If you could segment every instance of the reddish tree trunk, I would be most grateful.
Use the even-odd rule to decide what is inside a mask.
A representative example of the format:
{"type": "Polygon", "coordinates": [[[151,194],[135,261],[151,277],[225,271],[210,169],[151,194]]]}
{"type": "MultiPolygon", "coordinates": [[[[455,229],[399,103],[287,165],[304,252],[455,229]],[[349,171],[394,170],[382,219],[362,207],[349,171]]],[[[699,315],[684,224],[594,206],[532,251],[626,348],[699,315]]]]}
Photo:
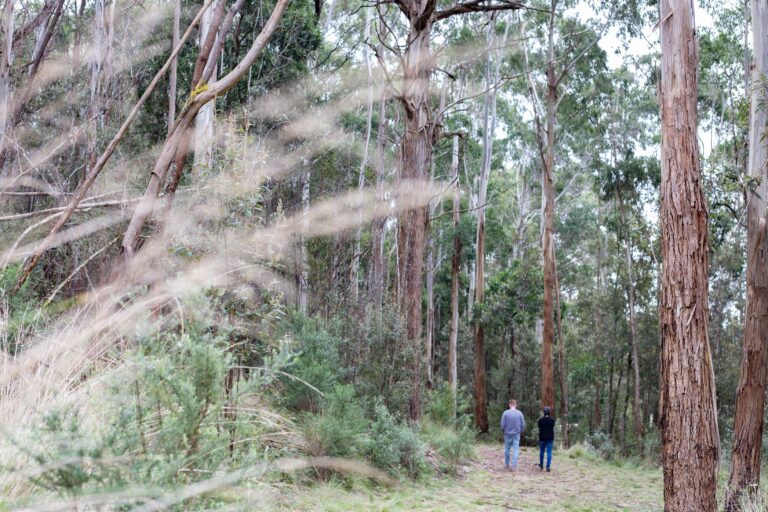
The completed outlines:
{"type": "Polygon", "coordinates": [[[716,472],[719,450],[714,379],[708,332],[708,247],[707,212],[702,188],[697,137],[698,43],[695,30],[693,4],[691,0],[662,0],[660,16],[661,46],[661,105],[662,139],[661,219],[663,272],[661,283],[662,293],[661,324],[663,344],[661,356],[663,385],[661,390],[662,412],[662,459],[664,471],[665,512],[700,511],[716,511],[716,472]]]}

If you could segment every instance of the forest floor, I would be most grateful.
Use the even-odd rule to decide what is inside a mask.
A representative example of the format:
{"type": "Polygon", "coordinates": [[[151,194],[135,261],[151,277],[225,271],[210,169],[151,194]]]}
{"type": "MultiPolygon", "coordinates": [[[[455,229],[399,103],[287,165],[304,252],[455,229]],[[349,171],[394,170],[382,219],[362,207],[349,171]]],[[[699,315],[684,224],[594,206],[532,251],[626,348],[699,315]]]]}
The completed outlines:
{"type": "Polygon", "coordinates": [[[290,492],[282,496],[278,505],[278,510],[311,512],[374,511],[384,512],[427,511],[463,512],[486,511],[520,512],[547,511],[591,512],[618,511],[646,512],[662,510],[662,474],[660,469],[651,469],[627,462],[623,464],[602,461],[582,451],[574,449],[566,452],[556,450],[553,456],[552,473],[541,472],[538,467],[538,449],[522,448],[517,470],[513,472],[503,469],[503,447],[482,444],[477,446],[475,459],[462,471],[465,475],[455,478],[445,477],[411,483],[399,483],[392,487],[372,489],[359,485],[349,489],[337,483],[329,483],[290,492]]]}

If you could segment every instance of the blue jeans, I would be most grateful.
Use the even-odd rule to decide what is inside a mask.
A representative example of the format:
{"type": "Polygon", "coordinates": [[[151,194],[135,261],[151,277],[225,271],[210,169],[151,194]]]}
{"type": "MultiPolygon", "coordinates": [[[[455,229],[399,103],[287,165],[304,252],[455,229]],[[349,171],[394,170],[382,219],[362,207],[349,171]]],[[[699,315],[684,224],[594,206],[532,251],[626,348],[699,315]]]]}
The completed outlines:
{"type": "Polygon", "coordinates": [[[540,455],[540,467],[544,468],[543,467],[544,457],[545,448],[547,455],[547,462],[546,467],[549,471],[551,464],[552,458],[553,440],[548,441],[539,441],[540,455]]]}
{"type": "Polygon", "coordinates": [[[505,459],[505,465],[508,466],[510,465],[510,448],[513,448],[513,453],[512,466],[514,469],[517,465],[517,463],[519,452],[520,438],[520,434],[504,435],[505,459]]]}

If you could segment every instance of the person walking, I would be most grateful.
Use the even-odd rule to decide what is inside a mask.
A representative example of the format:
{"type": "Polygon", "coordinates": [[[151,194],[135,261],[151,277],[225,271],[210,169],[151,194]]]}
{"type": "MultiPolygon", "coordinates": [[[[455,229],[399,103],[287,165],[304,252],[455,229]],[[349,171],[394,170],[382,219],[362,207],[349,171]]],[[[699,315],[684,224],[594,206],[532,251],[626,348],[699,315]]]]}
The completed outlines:
{"type": "Polygon", "coordinates": [[[554,441],[554,435],[555,419],[551,417],[551,409],[548,405],[543,408],[543,416],[538,420],[539,436],[540,460],[539,466],[542,471],[544,468],[544,456],[545,450],[547,455],[546,467],[546,471],[550,472],[552,457],[552,452],[554,441]]]}
{"type": "Polygon", "coordinates": [[[519,447],[521,434],[525,431],[525,422],[524,415],[516,408],[517,404],[516,400],[510,399],[508,403],[509,409],[504,411],[501,418],[501,427],[504,437],[505,459],[505,469],[516,470],[519,452],[519,447]],[[510,468],[510,449],[513,448],[512,464],[510,468]]]}

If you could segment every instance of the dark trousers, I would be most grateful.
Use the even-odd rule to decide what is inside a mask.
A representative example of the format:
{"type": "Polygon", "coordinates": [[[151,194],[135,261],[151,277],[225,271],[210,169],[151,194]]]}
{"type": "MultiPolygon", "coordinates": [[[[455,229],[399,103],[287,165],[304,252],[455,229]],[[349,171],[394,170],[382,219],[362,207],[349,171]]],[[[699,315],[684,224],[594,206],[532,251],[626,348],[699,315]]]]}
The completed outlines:
{"type": "Polygon", "coordinates": [[[550,469],[552,459],[553,439],[548,441],[539,441],[540,455],[540,467],[544,468],[543,467],[545,450],[546,450],[547,458],[546,468],[550,469]]]}

